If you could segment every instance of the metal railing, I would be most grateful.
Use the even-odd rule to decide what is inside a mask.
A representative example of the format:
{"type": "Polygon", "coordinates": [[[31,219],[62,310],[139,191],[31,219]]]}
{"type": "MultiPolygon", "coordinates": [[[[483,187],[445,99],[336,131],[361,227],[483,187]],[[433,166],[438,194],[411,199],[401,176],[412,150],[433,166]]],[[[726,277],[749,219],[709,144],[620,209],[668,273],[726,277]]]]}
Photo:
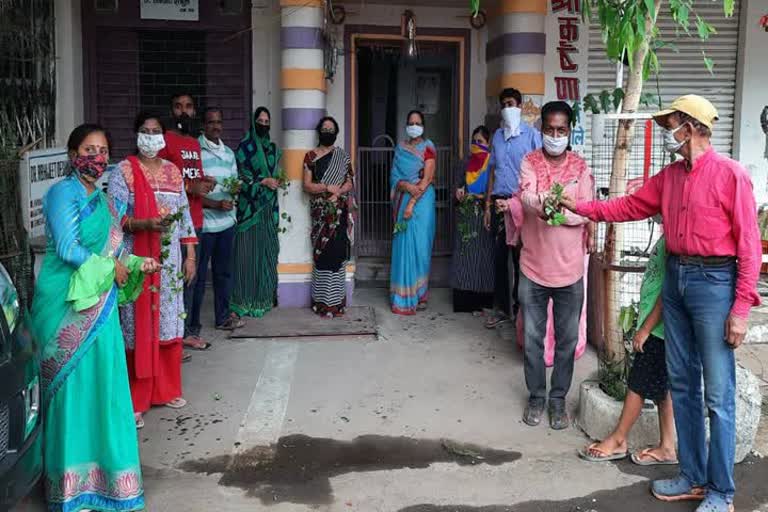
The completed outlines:
{"type": "MultiPolygon", "coordinates": [[[[371,257],[390,258],[393,234],[393,218],[390,197],[389,178],[394,156],[394,147],[359,147],[357,158],[357,168],[356,191],[359,209],[355,238],[355,256],[360,257],[371,257]]],[[[444,256],[452,253],[455,222],[453,212],[454,206],[453,195],[455,170],[458,160],[453,147],[437,147],[436,173],[434,183],[436,198],[436,233],[432,256],[444,256]]]]}

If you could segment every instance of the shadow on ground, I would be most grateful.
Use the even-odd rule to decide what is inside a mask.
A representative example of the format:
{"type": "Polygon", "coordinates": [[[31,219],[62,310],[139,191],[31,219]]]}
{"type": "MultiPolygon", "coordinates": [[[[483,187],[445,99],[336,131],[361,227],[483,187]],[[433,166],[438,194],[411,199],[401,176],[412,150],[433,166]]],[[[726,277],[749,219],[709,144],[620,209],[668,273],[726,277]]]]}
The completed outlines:
{"type": "MultiPolygon", "coordinates": [[[[495,505],[479,507],[456,505],[439,505],[424,504],[412,506],[402,509],[398,512],[619,512],[693,512],[698,504],[693,502],[673,503],[662,502],[653,498],[649,492],[650,480],[619,488],[597,492],[584,497],[560,501],[532,501],[511,505],[495,505]]],[[[735,501],[735,509],[741,511],[753,511],[768,503],[768,487],[765,483],[768,479],[768,459],[760,459],[749,457],[744,462],[736,466],[737,493],[735,501]]],[[[670,467],[658,468],[642,468],[628,462],[621,462],[616,464],[619,470],[625,473],[650,478],[665,478],[676,475],[676,468],[670,467]]]]}
{"type": "Polygon", "coordinates": [[[403,437],[361,436],[351,441],[342,441],[298,435],[282,437],[272,449],[257,448],[232,456],[223,456],[184,462],[178,467],[185,471],[209,474],[222,474],[219,484],[246,490],[249,496],[258,497],[265,505],[283,502],[314,505],[331,504],[334,499],[329,478],[346,473],[412,468],[425,468],[437,462],[450,462],[462,465],[474,465],[479,464],[500,465],[518,460],[521,456],[519,452],[502,451],[445,440],[426,440],[403,437]]]}

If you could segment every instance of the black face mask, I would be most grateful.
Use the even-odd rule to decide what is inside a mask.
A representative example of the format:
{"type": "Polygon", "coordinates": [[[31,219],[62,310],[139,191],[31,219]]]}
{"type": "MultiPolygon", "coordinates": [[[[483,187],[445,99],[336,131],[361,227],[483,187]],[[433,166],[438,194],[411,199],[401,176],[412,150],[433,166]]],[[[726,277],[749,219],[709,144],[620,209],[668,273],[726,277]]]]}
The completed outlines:
{"type": "Polygon", "coordinates": [[[196,123],[196,120],[185,113],[184,113],[179,116],[174,117],[173,121],[173,125],[181,134],[187,135],[196,136],[199,131],[199,128],[196,123]]]}
{"type": "Polygon", "coordinates": [[[319,141],[320,145],[327,147],[333,146],[335,142],[337,137],[337,133],[325,132],[320,132],[319,137],[319,141]]]}
{"type": "Polygon", "coordinates": [[[257,123],[255,125],[255,131],[258,136],[263,138],[269,135],[270,130],[270,126],[257,123]]]}

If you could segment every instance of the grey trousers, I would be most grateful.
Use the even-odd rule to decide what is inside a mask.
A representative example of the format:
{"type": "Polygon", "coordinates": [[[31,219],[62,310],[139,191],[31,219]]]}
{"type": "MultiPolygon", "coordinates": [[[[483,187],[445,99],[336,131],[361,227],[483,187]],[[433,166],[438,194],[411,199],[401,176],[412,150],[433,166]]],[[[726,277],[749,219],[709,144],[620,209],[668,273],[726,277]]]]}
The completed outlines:
{"type": "Polygon", "coordinates": [[[525,377],[530,399],[544,401],[547,395],[546,370],[544,358],[544,350],[549,298],[553,301],[554,322],[556,345],[553,371],[551,377],[549,398],[551,406],[558,403],[563,404],[572,382],[576,347],[578,342],[578,330],[584,295],[582,278],[571,285],[559,288],[553,288],[542,286],[530,280],[521,271],[519,287],[519,298],[524,324],[524,363],[525,377]]]}

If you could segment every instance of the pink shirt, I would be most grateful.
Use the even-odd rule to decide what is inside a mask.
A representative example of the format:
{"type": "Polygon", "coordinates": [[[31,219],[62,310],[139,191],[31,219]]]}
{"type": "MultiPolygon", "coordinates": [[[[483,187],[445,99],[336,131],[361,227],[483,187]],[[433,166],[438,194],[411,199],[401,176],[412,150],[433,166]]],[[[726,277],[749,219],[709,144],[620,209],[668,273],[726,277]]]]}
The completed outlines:
{"type": "Polygon", "coordinates": [[[589,219],[566,211],[566,223],[560,226],[550,226],[541,218],[543,202],[554,183],[559,183],[564,186],[567,195],[583,201],[592,199],[593,183],[592,176],[584,159],[573,152],[568,152],[566,159],[557,166],[548,160],[540,149],[527,154],[521,165],[521,192],[520,196],[523,206],[523,222],[521,232],[522,246],[520,262],[521,271],[528,278],[541,286],[552,287],[564,287],[575,283],[584,275],[584,260],[586,252],[586,225],[589,219]]]}
{"type": "Polygon", "coordinates": [[[517,246],[520,238],[520,230],[523,224],[524,215],[522,203],[519,195],[515,195],[507,200],[508,209],[505,211],[504,220],[505,224],[506,244],[510,246],[517,246]]]}
{"type": "Polygon", "coordinates": [[[689,256],[735,256],[738,260],[738,266],[735,298],[731,314],[747,319],[751,307],[761,304],[756,288],[760,268],[762,252],[758,227],[755,200],[749,175],[739,163],[718,153],[711,148],[694,162],[692,168],[688,171],[686,161],[682,160],[670,164],[631,195],[607,201],[578,202],[577,212],[594,220],[616,222],[639,220],[661,213],[664,221],[663,226],[668,253],[689,256]]]}

